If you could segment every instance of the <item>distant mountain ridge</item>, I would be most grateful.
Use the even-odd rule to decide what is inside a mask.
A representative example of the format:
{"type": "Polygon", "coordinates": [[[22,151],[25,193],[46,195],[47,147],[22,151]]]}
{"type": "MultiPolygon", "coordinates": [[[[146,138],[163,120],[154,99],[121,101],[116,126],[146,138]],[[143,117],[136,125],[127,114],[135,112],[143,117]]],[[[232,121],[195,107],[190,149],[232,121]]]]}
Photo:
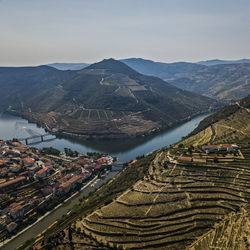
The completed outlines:
{"type": "Polygon", "coordinates": [[[193,116],[206,111],[218,104],[215,100],[193,93],[179,89],[156,77],[142,75],[122,62],[110,58],[97,63],[93,64],[79,71],[63,71],[47,66],[20,68],[0,68],[0,86],[4,91],[5,95],[1,98],[0,103],[7,109],[17,112],[32,121],[38,122],[49,130],[55,130],[64,135],[85,139],[91,137],[97,138],[104,137],[118,137],[135,136],[150,133],[157,130],[170,127],[193,116]]]}
{"type": "MultiPolygon", "coordinates": [[[[216,60],[203,61],[196,63],[181,62],[169,63],[155,62],[151,60],[147,60],[140,58],[131,58],[119,60],[138,72],[145,75],[155,76],[172,83],[179,88],[225,101],[230,102],[244,98],[249,93],[250,89],[249,83],[250,73],[249,71],[250,59],[244,59],[232,61],[220,60],[216,59],[216,60]]],[[[75,64],[69,64],[67,65],[57,65],[57,68],[70,69],[75,69],[75,64]]],[[[87,67],[87,64],[83,64],[76,67],[87,67]]]]}
{"type": "MultiPolygon", "coordinates": [[[[194,65],[196,64],[206,66],[210,66],[222,64],[231,64],[246,63],[250,63],[250,59],[229,60],[211,59],[213,60],[200,61],[195,63],[187,62],[175,62],[171,63],[157,62],[151,60],[140,58],[129,58],[125,59],[120,60],[132,68],[133,68],[137,71],[143,74],[157,76],[163,79],[168,77],[173,74],[172,72],[168,73],[164,72],[164,71],[168,71],[170,68],[175,69],[179,66],[190,66],[186,68],[183,67],[185,71],[181,71],[181,73],[186,73],[187,71],[191,71],[191,69],[201,69],[201,67],[195,67],[194,65]],[[167,74],[167,77],[163,75],[167,74]]],[[[80,70],[90,65],[91,64],[85,63],[51,63],[46,66],[50,66],[60,70],[80,70]]]]}
{"type": "Polygon", "coordinates": [[[188,73],[200,70],[205,68],[205,66],[196,64],[194,63],[184,62],[168,63],[156,62],[139,58],[128,58],[130,59],[126,59],[120,60],[129,66],[130,67],[143,74],[148,75],[156,76],[162,78],[162,79],[171,78],[179,74],[188,73]]]}
{"type": "Polygon", "coordinates": [[[209,66],[221,64],[229,64],[244,63],[250,63],[250,59],[246,59],[232,60],[228,60],[212,59],[214,60],[209,60],[197,62],[197,64],[206,65],[204,66],[209,66]]]}
{"type": "Polygon", "coordinates": [[[250,63],[240,63],[238,64],[225,64],[209,66],[195,72],[185,74],[176,76],[172,79],[168,81],[177,87],[197,93],[211,97],[229,102],[235,101],[243,98],[250,93],[250,63]]]}

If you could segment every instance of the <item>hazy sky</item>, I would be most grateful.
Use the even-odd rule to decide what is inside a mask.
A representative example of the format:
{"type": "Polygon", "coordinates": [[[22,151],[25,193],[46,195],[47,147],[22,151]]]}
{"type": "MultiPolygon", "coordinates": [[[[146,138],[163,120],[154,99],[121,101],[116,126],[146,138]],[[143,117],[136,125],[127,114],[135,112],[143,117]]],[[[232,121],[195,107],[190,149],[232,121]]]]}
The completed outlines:
{"type": "Polygon", "coordinates": [[[35,65],[56,62],[93,62],[112,57],[117,58],[140,57],[157,61],[169,62],[178,61],[194,61],[218,58],[223,59],[229,59],[250,58],[250,0],[0,0],[0,65],[35,65]]]}

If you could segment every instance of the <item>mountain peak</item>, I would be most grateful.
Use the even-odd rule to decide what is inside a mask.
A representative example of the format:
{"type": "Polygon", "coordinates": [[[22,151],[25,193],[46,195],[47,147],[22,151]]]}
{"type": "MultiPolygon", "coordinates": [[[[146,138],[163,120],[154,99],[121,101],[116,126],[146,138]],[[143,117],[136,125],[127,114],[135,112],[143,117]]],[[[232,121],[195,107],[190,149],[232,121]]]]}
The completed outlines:
{"type": "Polygon", "coordinates": [[[86,69],[102,69],[107,70],[114,73],[132,74],[138,74],[138,73],[124,63],[118,60],[112,59],[114,58],[108,58],[110,59],[105,59],[97,63],[95,63],[87,67],[86,69]]]}

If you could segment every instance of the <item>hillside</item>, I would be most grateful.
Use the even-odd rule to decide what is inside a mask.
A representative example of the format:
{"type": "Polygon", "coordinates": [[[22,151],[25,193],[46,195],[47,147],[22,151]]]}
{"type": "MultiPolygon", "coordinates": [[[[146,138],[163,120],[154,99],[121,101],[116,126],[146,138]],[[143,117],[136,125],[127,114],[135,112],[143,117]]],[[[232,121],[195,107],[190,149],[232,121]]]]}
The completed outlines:
{"type": "Polygon", "coordinates": [[[249,96],[237,104],[237,110],[230,106],[212,116],[208,119],[215,125],[226,121],[228,125],[218,129],[225,135],[222,139],[217,133],[207,141],[207,132],[203,130],[172,147],[167,148],[140,159],[133,165],[127,168],[116,178],[100,189],[92,196],[78,205],[71,213],[48,230],[42,238],[45,247],[53,247],[57,249],[67,249],[88,247],[88,249],[184,249],[237,249],[248,250],[250,242],[249,238],[250,166],[249,110],[250,100],[249,96]],[[217,151],[207,154],[201,149],[202,144],[211,143],[225,143],[232,142],[238,144],[232,153],[225,151],[217,151]],[[227,132],[229,126],[243,136],[234,138],[227,132]],[[199,138],[191,139],[199,134],[199,138]]]}
{"type": "MultiPolygon", "coordinates": [[[[119,60],[138,72],[145,75],[156,76],[173,84],[179,88],[228,102],[235,101],[245,97],[250,92],[249,81],[250,74],[249,73],[250,63],[249,59],[235,60],[230,61],[222,60],[215,60],[203,61],[196,63],[181,62],[169,63],[155,62],[151,60],[147,60],[140,58],[129,58],[127,59],[119,60]]],[[[63,64],[51,64],[51,66],[61,69],[75,69],[75,64],[63,64]]],[[[78,64],[83,68],[87,66],[87,64],[78,64]]]]}
{"type": "Polygon", "coordinates": [[[227,64],[211,66],[205,68],[192,73],[183,74],[182,76],[177,76],[172,79],[168,79],[168,81],[177,87],[215,98],[221,100],[230,102],[233,100],[238,100],[245,97],[246,95],[250,93],[250,63],[245,63],[243,64],[227,64]]]}
{"type": "Polygon", "coordinates": [[[211,143],[209,144],[226,143],[232,143],[244,140],[245,138],[249,139],[250,135],[250,118],[249,114],[250,110],[250,95],[240,101],[225,107],[213,115],[208,117],[201,121],[198,127],[191,133],[189,137],[185,139],[182,143],[186,145],[195,145],[204,144],[211,143]]]}
{"type": "Polygon", "coordinates": [[[0,86],[4,88],[5,97],[1,100],[1,104],[6,108],[42,125],[49,130],[57,131],[61,135],[83,139],[89,138],[118,137],[134,136],[151,133],[160,129],[171,127],[180,122],[200,113],[207,111],[211,108],[216,106],[217,102],[209,98],[203,96],[179,89],[156,77],[145,76],[135,71],[123,63],[112,59],[108,59],[98,63],[91,65],[80,71],[61,71],[47,66],[43,66],[35,68],[16,68],[8,69],[2,68],[0,71],[0,86]]]}
{"type": "Polygon", "coordinates": [[[205,66],[196,64],[195,63],[181,62],[169,63],[155,62],[150,60],[146,60],[141,58],[128,58],[130,59],[126,59],[120,60],[135,70],[143,74],[155,76],[160,78],[163,79],[171,78],[179,75],[180,74],[195,72],[202,69],[206,68],[205,66]]]}
{"type": "Polygon", "coordinates": [[[218,60],[195,63],[180,62],[174,63],[162,63],[138,58],[123,59],[122,61],[132,68],[143,74],[156,76],[165,80],[179,88],[190,91],[223,101],[230,102],[244,98],[250,91],[250,64],[248,59],[244,59],[236,61],[226,61],[218,60]]]}
{"type": "MultiPolygon", "coordinates": [[[[130,58],[126,59],[121,59],[120,61],[124,63],[133,69],[142,74],[146,75],[155,76],[164,79],[172,77],[179,74],[186,73],[194,72],[201,69],[205,68],[205,66],[194,63],[183,62],[165,63],[161,62],[157,62],[140,58],[130,58]]],[[[89,64],[83,63],[52,63],[46,65],[49,66],[62,70],[80,70],[89,66],[89,64]]]]}
{"type": "Polygon", "coordinates": [[[0,67],[0,82],[1,92],[0,105],[6,109],[10,105],[16,108],[20,107],[24,107],[24,103],[28,100],[32,98],[33,96],[37,97],[38,94],[42,95],[44,93],[49,95],[53,95],[53,91],[47,91],[52,90],[57,86],[67,81],[73,77],[73,73],[68,71],[66,72],[54,69],[54,68],[46,66],[41,66],[37,67],[0,67]]]}

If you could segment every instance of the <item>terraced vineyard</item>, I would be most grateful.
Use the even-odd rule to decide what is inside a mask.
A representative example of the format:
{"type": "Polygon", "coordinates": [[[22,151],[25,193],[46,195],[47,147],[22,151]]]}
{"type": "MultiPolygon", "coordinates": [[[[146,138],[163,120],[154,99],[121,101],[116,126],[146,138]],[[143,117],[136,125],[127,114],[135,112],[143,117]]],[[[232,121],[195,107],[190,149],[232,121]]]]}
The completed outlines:
{"type": "Polygon", "coordinates": [[[57,249],[79,249],[83,248],[92,249],[182,249],[202,250],[207,249],[249,249],[250,243],[249,217],[250,197],[250,149],[249,126],[249,103],[249,96],[245,101],[245,105],[233,110],[230,115],[219,120],[214,118],[218,117],[218,113],[209,118],[214,123],[209,123],[206,129],[211,128],[211,136],[202,130],[173,146],[161,150],[151,158],[148,170],[144,171],[143,178],[138,178],[136,182],[117,196],[109,203],[104,203],[88,214],[74,221],[70,226],[45,240],[45,246],[53,246],[57,249]],[[232,152],[223,151],[206,154],[200,147],[206,143],[214,142],[220,143],[225,142],[237,142],[237,148],[232,152]],[[222,136],[218,136],[218,130],[214,129],[217,125],[226,123],[238,131],[236,138],[225,128],[222,136]],[[198,157],[204,161],[192,161],[198,157]],[[197,144],[192,143],[198,140],[197,144]]]}
{"type": "Polygon", "coordinates": [[[249,249],[249,212],[250,190],[250,148],[248,144],[240,144],[241,151],[245,158],[236,158],[231,162],[214,163],[210,160],[207,164],[187,163],[178,163],[171,150],[166,149],[157,154],[149,169],[148,174],[110,204],[101,207],[82,219],[78,219],[69,229],[65,230],[65,237],[57,244],[57,249],[70,249],[73,245],[77,250],[82,247],[107,249],[111,248],[134,249],[158,248],[163,249],[209,249],[213,248],[224,249],[249,249]]]}
{"type": "Polygon", "coordinates": [[[87,138],[90,136],[97,137],[95,136],[104,137],[112,133],[114,137],[119,136],[124,136],[126,133],[131,135],[139,133],[143,133],[146,131],[151,131],[157,127],[159,127],[159,123],[149,120],[145,120],[142,115],[148,115],[151,111],[148,109],[136,112],[124,111],[116,111],[100,109],[86,109],[82,107],[80,108],[75,105],[69,105],[68,108],[69,110],[65,113],[61,113],[51,112],[47,114],[31,113],[27,112],[23,115],[33,122],[39,120],[43,124],[50,130],[50,129],[55,127],[60,130],[61,129],[63,130],[62,134],[65,136],[69,135],[75,137],[83,138],[87,138]],[[72,133],[72,127],[74,127],[74,133],[72,133]]]}
{"type": "MultiPolygon", "coordinates": [[[[183,248],[214,227],[215,223],[225,218],[228,214],[233,213],[237,214],[249,201],[250,195],[250,159],[248,154],[246,159],[227,164],[226,168],[224,164],[195,165],[170,163],[171,156],[168,156],[167,152],[161,152],[155,159],[150,169],[149,174],[144,180],[136,183],[131,190],[128,190],[115,201],[109,205],[105,206],[91,214],[77,224],[85,234],[94,237],[98,242],[102,242],[106,245],[117,246],[121,246],[125,248],[134,249],[162,247],[172,249],[178,249],[183,248]],[[237,166],[239,162],[241,166],[237,166]]],[[[244,154],[249,148],[243,148],[244,154]]]]}

